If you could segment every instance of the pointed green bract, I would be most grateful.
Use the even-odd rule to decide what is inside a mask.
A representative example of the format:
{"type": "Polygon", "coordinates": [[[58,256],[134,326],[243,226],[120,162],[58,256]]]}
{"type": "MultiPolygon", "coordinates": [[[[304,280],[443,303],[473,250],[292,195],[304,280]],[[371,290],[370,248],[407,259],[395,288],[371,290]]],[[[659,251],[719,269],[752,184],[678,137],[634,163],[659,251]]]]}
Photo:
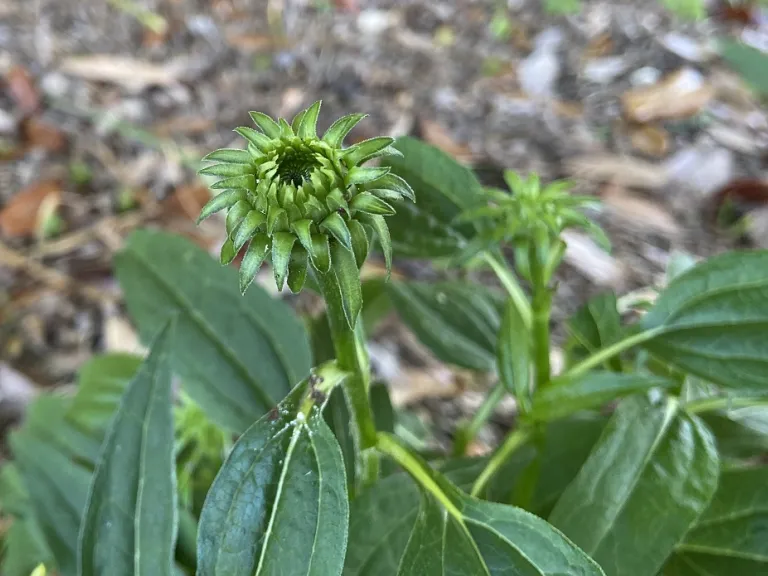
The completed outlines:
{"type": "Polygon", "coordinates": [[[333,212],[339,211],[343,211],[348,217],[349,213],[349,207],[347,202],[339,189],[335,189],[330,192],[326,198],[326,204],[329,210],[333,212]]]}
{"type": "Polygon", "coordinates": [[[355,257],[351,250],[337,243],[331,243],[331,259],[332,269],[338,282],[342,298],[342,303],[349,328],[354,328],[362,306],[362,295],[359,272],[355,257]]]}
{"type": "Polygon", "coordinates": [[[401,177],[391,172],[382,176],[374,182],[367,185],[365,188],[375,194],[375,190],[390,190],[407,199],[414,202],[416,201],[415,194],[410,185],[401,177]]]}
{"type": "Polygon", "coordinates": [[[198,224],[218,211],[232,207],[238,202],[245,199],[246,193],[242,190],[228,190],[213,197],[203,208],[200,215],[197,220],[198,224]]]}
{"type": "Polygon", "coordinates": [[[296,235],[299,241],[304,248],[310,255],[314,254],[314,248],[311,235],[312,219],[304,219],[302,220],[296,221],[291,224],[291,229],[296,235]]]}
{"type": "Polygon", "coordinates": [[[382,150],[394,143],[394,139],[389,137],[376,137],[360,142],[344,151],[344,159],[348,166],[354,166],[366,161],[382,150]]]}
{"type": "Polygon", "coordinates": [[[332,147],[337,148],[341,146],[345,138],[352,129],[363,119],[368,115],[356,113],[345,116],[339,119],[332,124],[323,136],[322,140],[332,147]]]}
{"type": "Polygon", "coordinates": [[[357,166],[350,169],[347,175],[347,184],[364,184],[372,182],[380,178],[388,173],[390,169],[387,167],[361,167],[357,166]]]}
{"type": "Polygon", "coordinates": [[[269,238],[266,234],[257,234],[251,241],[241,263],[239,274],[239,281],[240,291],[243,295],[252,282],[268,254],[271,242],[269,238]]]}
{"type": "Polygon", "coordinates": [[[233,240],[227,239],[223,244],[220,250],[220,256],[219,260],[222,265],[227,265],[231,263],[235,258],[237,254],[232,241],[233,240]]]}
{"type": "Polygon", "coordinates": [[[216,190],[235,189],[242,189],[247,190],[255,188],[255,178],[253,174],[249,174],[225,179],[217,182],[212,185],[211,188],[216,190]]]}
{"type": "Polygon", "coordinates": [[[383,216],[366,215],[363,221],[371,226],[376,234],[379,244],[384,256],[388,279],[391,273],[392,263],[392,245],[388,228],[383,216]]]}
{"type": "Polygon", "coordinates": [[[295,246],[292,251],[291,258],[289,263],[288,278],[287,282],[290,289],[294,294],[300,293],[305,283],[307,275],[308,256],[306,250],[301,246],[295,246]]]}
{"type": "Polygon", "coordinates": [[[393,207],[383,200],[375,196],[369,192],[362,192],[354,197],[350,205],[352,209],[368,213],[374,215],[392,215],[396,212],[393,207]]]}
{"type": "Polygon", "coordinates": [[[244,138],[262,152],[266,151],[266,150],[269,145],[271,140],[268,136],[248,127],[237,127],[234,131],[244,138]]]}
{"type": "Polygon", "coordinates": [[[245,217],[235,231],[233,235],[233,242],[235,250],[239,251],[265,222],[266,220],[264,214],[255,210],[251,210],[245,217]]]}
{"type": "Polygon", "coordinates": [[[292,248],[296,238],[293,234],[283,232],[279,232],[274,234],[272,241],[272,262],[276,284],[279,290],[283,289],[284,282],[288,272],[288,267],[290,260],[292,248]]]}
{"type": "Polygon", "coordinates": [[[226,218],[226,229],[227,233],[230,237],[253,207],[245,200],[240,200],[229,211],[226,218]]]}
{"type": "Polygon", "coordinates": [[[252,156],[248,152],[247,150],[235,149],[220,149],[206,155],[202,160],[205,161],[214,161],[238,164],[251,164],[253,160],[252,156]]]}
{"type": "Polygon", "coordinates": [[[306,113],[306,110],[302,110],[296,114],[292,121],[290,125],[293,133],[298,134],[301,123],[306,113]]]}
{"type": "Polygon", "coordinates": [[[274,121],[271,117],[263,113],[255,111],[251,111],[249,114],[252,120],[262,131],[268,138],[279,138],[281,133],[280,125],[274,121]]]}
{"type": "Polygon", "coordinates": [[[312,236],[312,241],[313,249],[311,253],[311,257],[314,265],[320,272],[325,273],[329,271],[331,263],[330,246],[328,236],[324,234],[317,234],[312,236]]]}
{"type": "Polygon", "coordinates": [[[250,174],[254,171],[251,166],[247,164],[227,163],[220,163],[200,169],[198,173],[202,175],[207,175],[227,177],[235,177],[250,174]]]}
{"type": "Polygon", "coordinates": [[[317,139],[316,127],[321,105],[321,101],[317,101],[309,107],[303,115],[300,122],[298,130],[298,137],[305,139],[317,139]]]}
{"type": "Polygon", "coordinates": [[[330,233],[337,241],[347,248],[351,250],[351,236],[348,228],[342,217],[337,213],[332,213],[320,224],[319,228],[330,233]]]}
{"type": "Polygon", "coordinates": [[[351,243],[355,258],[358,268],[361,268],[368,255],[369,249],[369,242],[367,234],[363,225],[356,220],[350,220],[348,226],[351,238],[351,243]]]}

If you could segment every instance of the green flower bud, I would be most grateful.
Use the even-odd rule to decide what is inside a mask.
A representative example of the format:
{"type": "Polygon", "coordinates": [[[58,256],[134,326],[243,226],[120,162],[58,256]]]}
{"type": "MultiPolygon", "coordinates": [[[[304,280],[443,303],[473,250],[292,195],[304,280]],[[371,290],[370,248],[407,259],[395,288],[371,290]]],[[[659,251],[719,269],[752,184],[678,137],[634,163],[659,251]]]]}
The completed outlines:
{"type": "MultiPolygon", "coordinates": [[[[469,252],[484,249],[486,245],[503,241],[515,243],[516,260],[524,277],[529,269],[528,252],[531,245],[535,246],[538,260],[544,265],[548,260],[551,246],[561,251],[558,246],[560,233],[569,228],[581,228],[594,237],[605,249],[609,249],[610,243],[603,230],[579,210],[597,203],[594,197],[570,194],[571,183],[567,181],[558,181],[542,187],[538,176],[534,173],[524,180],[514,171],[507,170],[503,176],[511,192],[495,189],[486,189],[483,196],[487,203],[462,213],[457,221],[480,221],[484,227],[478,240],[468,247],[469,252]]],[[[465,258],[473,254],[463,254],[465,258]]]]}
{"type": "Polygon", "coordinates": [[[198,222],[221,210],[227,210],[226,224],[227,238],[220,255],[221,264],[229,264],[244,245],[249,244],[240,268],[240,288],[244,293],[266,258],[271,257],[277,287],[281,289],[286,281],[293,292],[301,291],[310,265],[322,274],[335,267],[336,244],[353,255],[358,268],[365,262],[373,234],[383,249],[388,272],[391,265],[391,245],[384,217],[395,214],[392,202],[405,198],[415,201],[413,190],[403,179],[389,172],[389,167],[363,167],[363,163],[376,157],[401,153],[391,146],[394,140],[387,137],[371,138],[347,148],[342,147],[343,139],[365,115],[353,114],[338,119],[321,138],[317,136],[316,125],[321,103],[319,101],[298,114],[289,125],[285,119],[274,120],[261,112],[251,112],[250,116],[258,129],[241,127],[234,130],[248,142],[246,150],[222,149],[208,154],[203,160],[215,163],[202,169],[201,174],[222,177],[210,187],[221,191],[203,208],[198,222]]]}

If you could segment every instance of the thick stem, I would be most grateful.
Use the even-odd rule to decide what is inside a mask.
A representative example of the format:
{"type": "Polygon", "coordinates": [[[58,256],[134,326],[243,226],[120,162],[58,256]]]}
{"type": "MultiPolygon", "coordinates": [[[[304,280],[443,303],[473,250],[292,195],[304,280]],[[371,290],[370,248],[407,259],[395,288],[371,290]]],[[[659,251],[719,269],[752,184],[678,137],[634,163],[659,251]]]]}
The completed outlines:
{"type": "Polygon", "coordinates": [[[339,286],[333,271],[320,275],[322,291],[327,307],[327,311],[338,367],[352,375],[343,384],[345,396],[351,415],[350,427],[355,444],[357,484],[364,486],[372,484],[378,476],[378,457],[374,450],[377,440],[377,434],[369,399],[370,367],[361,321],[357,322],[354,330],[349,327],[345,315],[339,286]]]}
{"type": "Polygon", "coordinates": [[[488,481],[494,476],[507,460],[515,451],[526,443],[530,437],[530,431],[524,428],[520,428],[509,434],[499,449],[495,452],[482,472],[473,485],[471,492],[471,496],[478,496],[485,487],[488,481]]]}
{"type": "Polygon", "coordinates": [[[458,429],[454,443],[453,450],[454,456],[461,456],[465,455],[468,445],[473,441],[477,434],[493,413],[495,409],[506,393],[504,386],[499,381],[487,396],[478,410],[467,424],[458,429]]]}

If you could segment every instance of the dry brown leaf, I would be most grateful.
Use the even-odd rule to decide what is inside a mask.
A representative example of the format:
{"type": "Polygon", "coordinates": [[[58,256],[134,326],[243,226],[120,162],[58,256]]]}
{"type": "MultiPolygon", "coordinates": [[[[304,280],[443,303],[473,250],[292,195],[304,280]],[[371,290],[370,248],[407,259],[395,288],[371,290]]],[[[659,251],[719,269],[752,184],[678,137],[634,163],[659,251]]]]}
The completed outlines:
{"type": "Polygon", "coordinates": [[[153,131],[156,135],[163,137],[180,134],[198,134],[207,132],[213,129],[215,124],[212,119],[194,115],[181,115],[155,124],[153,131]]]}
{"type": "Polygon", "coordinates": [[[266,52],[274,50],[280,47],[281,43],[279,39],[270,34],[256,33],[231,33],[226,35],[226,41],[231,47],[244,52],[266,52]]]}
{"type": "Polygon", "coordinates": [[[150,86],[167,86],[175,84],[183,72],[183,66],[175,63],[156,64],[123,56],[97,54],[93,55],[66,58],[62,63],[60,69],[63,73],[87,80],[116,84],[131,90],[139,91],[150,86]]]}
{"type": "Polygon", "coordinates": [[[598,155],[579,156],[567,161],[566,168],[571,176],[594,182],[605,182],[614,183],[622,186],[646,189],[658,189],[663,187],[669,182],[669,177],[664,167],[635,158],[608,154],[598,155]]]}
{"type": "Polygon", "coordinates": [[[598,58],[606,56],[612,53],[614,48],[614,43],[610,33],[606,32],[599,35],[592,39],[585,50],[584,59],[586,60],[598,58]]]}
{"type": "Polygon", "coordinates": [[[34,116],[25,120],[22,124],[22,131],[25,142],[29,147],[43,149],[52,152],[59,152],[65,149],[67,142],[66,135],[54,125],[43,121],[34,116]]]}
{"type": "Polygon", "coordinates": [[[5,237],[16,238],[33,236],[37,229],[38,217],[41,207],[45,202],[49,207],[54,200],[58,203],[62,191],[60,181],[48,180],[35,183],[14,195],[11,199],[0,211],[0,230],[5,237]]]}
{"type": "Polygon", "coordinates": [[[425,141],[453,157],[458,161],[467,163],[473,160],[474,156],[468,146],[458,143],[445,128],[436,122],[428,119],[420,119],[419,126],[422,137],[425,141]]]}
{"type": "Polygon", "coordinates": [[[9,92],[18,107],[26,114],[32,113],[38,109],[40,105],[40,96],[31,74],[22,66],[17,65],[10,68],[6,75],[5,80],[9,92]]]}
{"type": "Polygon", "coordinates": [[[658,83],[650,86],[639,87],[626,92],[622,97],[622,103],[625,115],[630,121],[643,123],[661,119],[673,119],[689,117],[701,111],[713,98],[715,94],[714,88],[707,82],[703,78],[699,72],[691,68],[683,68],[667,76],[658,83]]]}
{"type": "Polygon", "coordinates": [[[211,198],[211,195],[207,187],[201,183],[184,184],[177,187],[173,194],[164,201],[164,207],[169,215],[184,215],[194,221],[196,221],[202,209],[211,198]]]}
{"type": "Polygon", "coordinates": [[[678,237],[682,232],[674,216],[658,203],[631,193],[619,186],[607,185],[601,192],[602,203],[609,214],[629,224],[645,230],[652,230],[668,238],[678,237]]]}
{"type": "Polygon", "coordinates": [[[583,117],[584,111],[584,106],[580,102],[564,101],[556,100],[552,102],[554,112],[559,116],[571,119],[577,119],[583,117]]]}
{"type": "Polygon", "coordinates": [[[629,127],[630,135],[630,140],[633,148],[639,152],[646,155],[658,157],[664,156],[667,152],[669,148],[669,137],[667,132],[661,128],[655,126],[645,125],[633,125],[629,127]]]}

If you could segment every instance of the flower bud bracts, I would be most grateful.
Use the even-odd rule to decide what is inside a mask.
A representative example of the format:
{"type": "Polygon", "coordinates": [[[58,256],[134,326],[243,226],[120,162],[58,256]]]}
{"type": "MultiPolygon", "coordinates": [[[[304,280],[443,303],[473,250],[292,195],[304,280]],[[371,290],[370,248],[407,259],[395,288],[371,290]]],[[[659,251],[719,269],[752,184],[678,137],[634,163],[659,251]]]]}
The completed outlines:
{"type": "Polygon", "coordinates": [[[286,280],[290,289],[296,293],[303,287],[309,264],[320,273],[326,273],[334,266],[333,249],[336,243],[352,254],[359,269],[367,256],[372,235],[376,235],[384,253],[388,270],[391,262],[391,245],[384,217],[396,213],[391,202],[406,198],[414,200],[413,190],[402,178],[390,173],[388,167],[362,167],[364,162],[380,156],[400,153],[392,146],[393,138],[379,137],[363,141],[348,148],[342,148],[343,139],[365,115],[359,114],[348,115],[337,120],[320,139],[315,129],[321,102],[317,102],[296,116],[291,124],[282,118],[277,121],[260,112],[250,112],[251,117],[259,130],[243,127],[234,130],[248,142],[246,150],[223,149],[212,152],[203,159],[215,163],[202,169],[199,173],[222,177],[210,188],[222,191],[202,209],[199,221],[221,210],[227,210],[226,225],[227,239],[222,248],[220,262],[227,265],[248,244],[240,269],[240,288],[244,293],[267,256],[271,257],[276,283],[280,289],[286,280]]]}

